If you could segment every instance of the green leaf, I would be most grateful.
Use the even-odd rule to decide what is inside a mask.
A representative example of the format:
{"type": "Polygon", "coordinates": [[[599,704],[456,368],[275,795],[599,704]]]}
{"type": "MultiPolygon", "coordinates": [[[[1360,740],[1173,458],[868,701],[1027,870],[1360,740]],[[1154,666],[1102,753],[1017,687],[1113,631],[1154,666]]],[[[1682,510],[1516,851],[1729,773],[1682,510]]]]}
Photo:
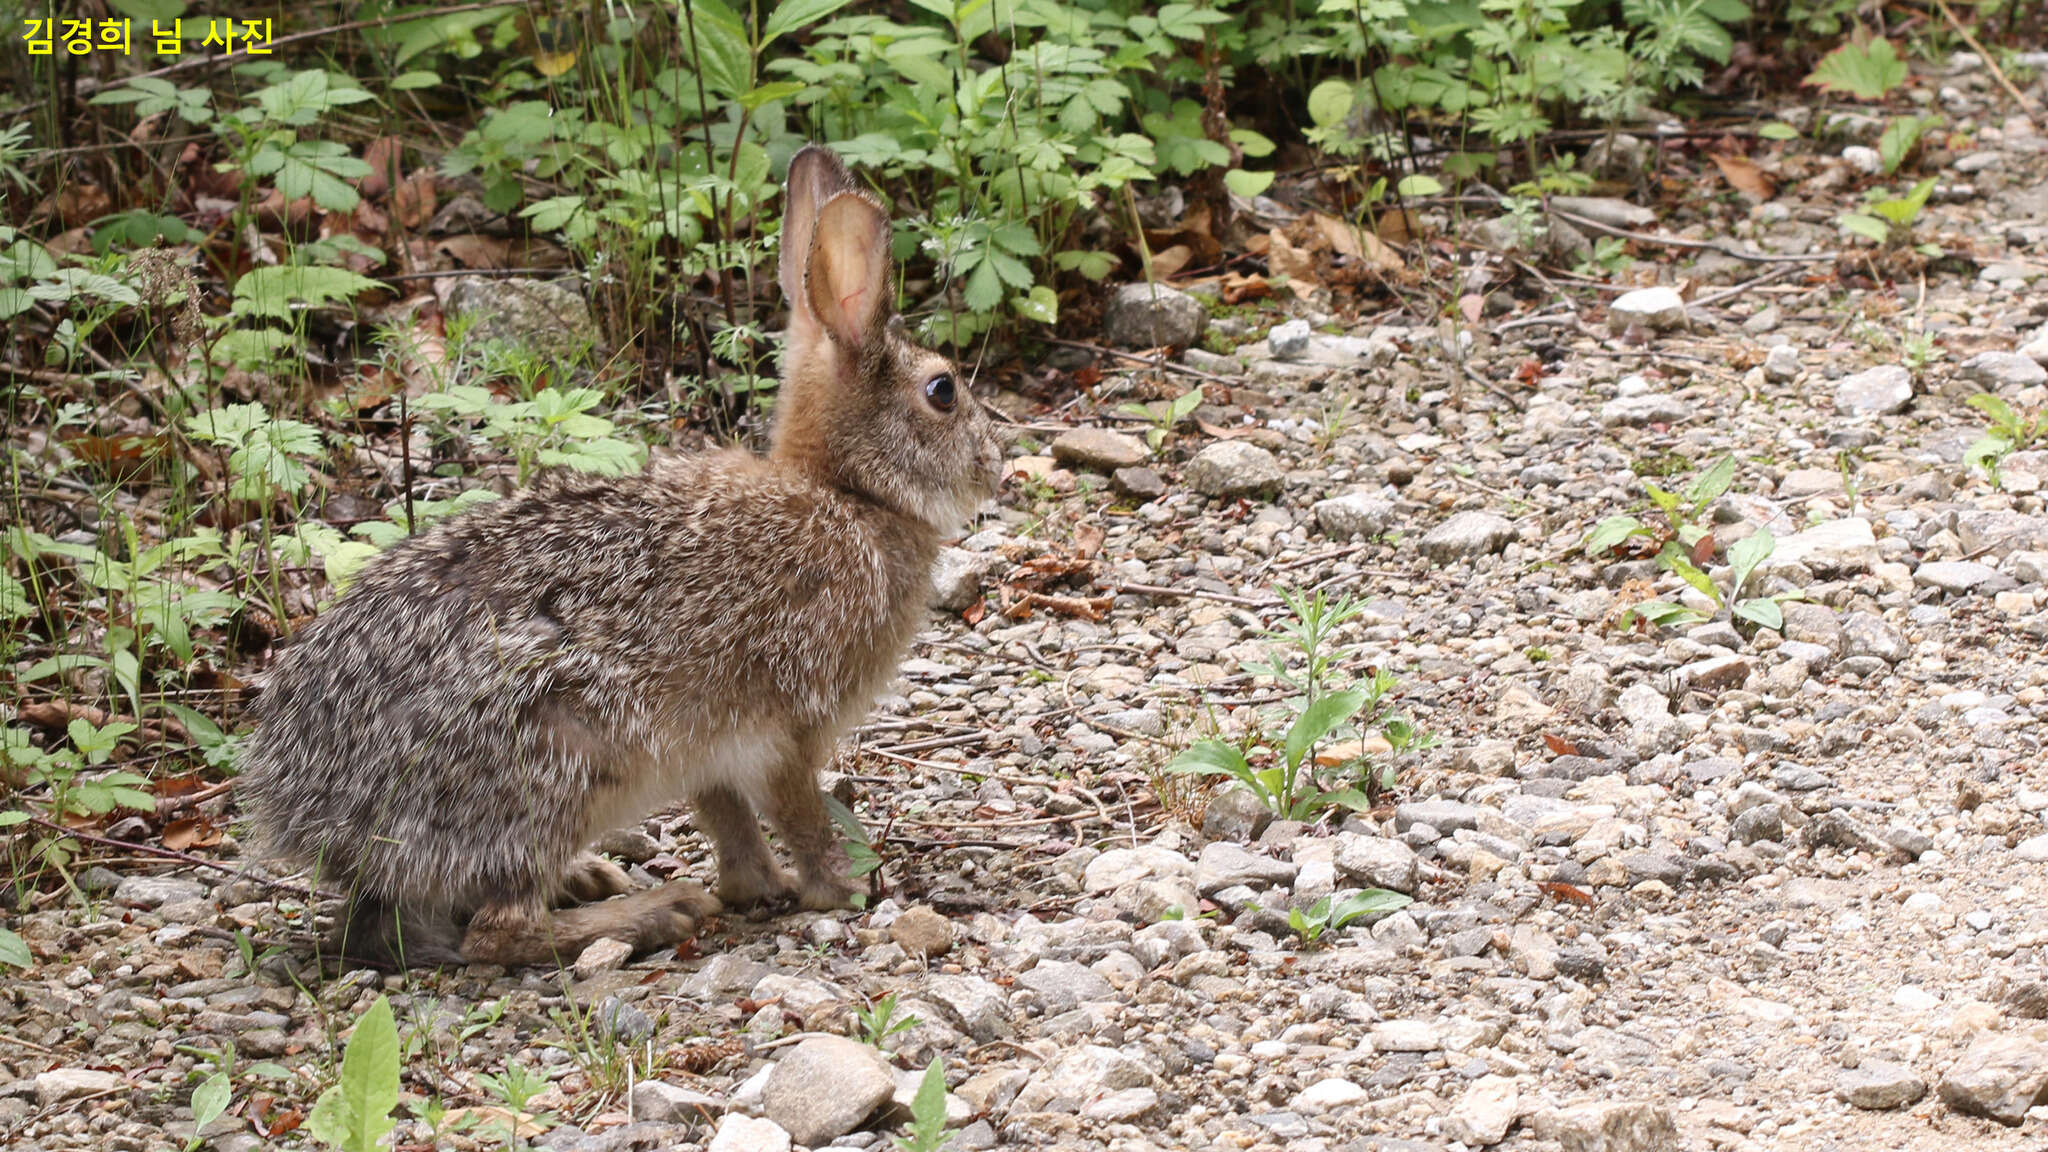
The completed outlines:
{"type": "Polygon", "coordinates": [[[1413,903],[1412,897],[1398,892],[1379,888],[1370,888],[1358,892],[1333,905],[1329,914],[1330,927],[1339,929],[1360,916],[1397,911],[1413,903]]]}
{"type": "Polygon", "coordinates": [[[1669,549],[1659,558],[1664,567],[1678,575],[1688,584],[1717,605],[1723,603],[1723,597],[1708,575],[1685,557],[1669,549]]]}
{"type": "Polygon", "coordinates": [[[1308,97],[1307,106],[1312,122],[1318,127],[1327,128],[1341,124],[1349,114],[1355,103],[1355,92],[1350,82],[1338,79],[1330,79],[1322,82],[1312,89],[1308,97]]]}
{"type": "Polygon", "coordinates": [[[1175,757],[1166,767],[1170,772],[1203,775],[1224,775],[1250,783],[1250,768],[1242,752],[1236,745],[1215,739],[1207,739],[1195,743],[1175,757]]]}
{"type": "Polygon", "coordinates": [[[770,15],[763,27],[761,44],[763,48],[779,37],[816,23],[845,6],[850,0],[783,0],[770,15]]]}
{"type": "Polygon", "coordinates": [[[1430,176],[1422,174],[1406,176],[1396,182],[1395,189],[1397,194],[1405,198],[1424,197],[1439,195],[1446,189],[1441,182],[1430,176]]]}
{"type": "Polygon", "coordinates": [[[697,68],[710,92],[736,101],[753,87],[754,54],[741,19],[720,0],[684,0],[694,15],[695,43],[691,38],[691,22],[678,18],[684,59],[697,68]]]}
{"type": "Polygon", "coordinates": [[[794,81],[776,81],[754,87],[740,97],[740,104],[750,111],[756,110],[765,104],[778,100],[786,99],[803,91],[807,85],[794,81]]]}
{"type": "Polygon", "coordinates": [[[912,1120],[909,1139],[898,1138],[895,1142],[898,1148],[918,1152],[939,1148],[944,1141],[946,1114],[946,1085],[941,1061],[935,1058],[924,1074],[911,1105],[912,1120]]]}
{"type": "Polygon", "coordinates": [[[1733,616],[1751,621],[1766,629],[1782,630],[1783,622],[1782,608],[1777,600],[1765,597],[1738,602],[1731,611],[1733,616]]]}
{"type": "Polygon", "coordinates": [[[1730,597],[1739,597],[1741,591],[1756,567],[1775,550],[1775,537],[1766,529],[1759,529],[1728,548],[1728,558],[1731,569],[1730,597]]]}
{"type": "Polygon", "coordinates": [[[1736,465],[1735,457],[1731,454],[1724,456],[1693,480],[1684,491],[1686,501],[1697,508],[1718,498],[1728,490],[1734,477],[1736,465]]]}
{"type": "Polygon", "coordinates": [[[1624,614],[1624,622],[1631,618],[1640,618],[1659,626],[1692,624],[1706,621],[1709,617],[1695,610],[1673,603],[1661,601],[1647,601],[1633,607],[1624,614]]]}
{"type": "Polygon", "coordinates": [[[361,1018],[345,1049],[339,1080],[319,1097],[306,1126],[315,1139],[347,1152],[378,1152],[379,1141],[395,1127],[391,1115],[399,1099],[399,1050],[394,1020],[388,999],[381,994],[361,1018]]]}
{"type": "Polygon", "coordinates": [[[1891,233],[1890,226],[1884,221],[1872,216],[1858,213],[1850,213],[1839,217],[1837,223],[1842,229],[1880,244],[1888,242],[1891,233]]]}
{"type": "Polygon", "coordinates": [[[1021,317],[1037,322],[1050,325],[1056,323],[1058,318],[1058,296],[1050,286],[1041,284],[1031,288],[1029,292],[1013,299],[1013,307],[1021,317]]]}
{"type": "Polygon", "coordinates": [[[33,965],[34,959],[24,940],[14,932],[4,927],[0,927],[0,964],[11,965],[25,969],[33,965]]]}
{"type": "Polygon", "coordinates": [[[1273,183],[1278,173],[1250,171],[1242,169],[1231,169],[1224,174],[1224,182],[1229,191],[1236,195],[1247,199],[1263,194],[1273,183]]]}
{"type": "Polygon", "coordinates": [[[205,1080],[194,1092],[191,1103],[195,1130],[202,1129],[223,1114],[231,1101],[232,1085],[229,1076],[224,1072],[216,1072],[205,1080]]]}
{"type": "Polygon", "coordinates": [[[240,317],[266,317],[289,321],[294,303],[319,306],[350,300],[357,295],[380,287],[378,282],[345,269],[329,267],[269,266],[251,270],[240,277],[235,284],[231,313],[240,317]]]}
{"type": "Polygon", "coordinates": [[[1299,768],[1312,747],[1332,731],[1352,718],[1365,704],[1365,692],[1351,689],[1327,693],[1314,700],[1291,725],[1286,738],[1286,758],[1289,765],[1299,768]]]}
{"type": "Polygon", "coordinates": [[[1582,544],[1582,551],[1589,556],[1596,556],[1615,547],[1630,537],[1650,534],[1650,530],[1636,517],[1623,515],[1604,518],[1587,535],[1582,544]]]}
{"type": "Polygon", "coordinates": [[[1888,39],[1873,39],[1863,43],[1846,42],[1823,57],[1805,80],[1805,84],[1867,100],[1880,100],[1908,79],[1908,66],[1888,39]]]}
{"type": "Polygon", "coordinates": [[[395,91],[407,91],[434,87],[442,82],[439,74],[431,70],[411,70],[393,77],[388,86],[395,91]]]}
{"type": "Polygon", "coordinates": [[[563,227],[579,212],[584,208],[584,197],[579,195],[566,195],[546,199],[529,204],[521,210],[520,216],[530,220],[534,229],[540,231],[554,231],[563,227]]]}
{"type": "Polygon", "coordinates": [[[1232,128],[1229,132],[1229,137],[1238,147],[1243,156],[1256,159],[1270,155],[1275,151],[1277,146],[1274,141],[1260,133],[1248,129],[1232,128]]]}
{"type": "Polygon", "coordinates": [[[1799,131],[1790,125],[1782,122],[1774,122],[1763,125],[1758,131],[1758,135],[1762,138],[1777,141],[1793,140],[1799,137],[1799,131]]]}

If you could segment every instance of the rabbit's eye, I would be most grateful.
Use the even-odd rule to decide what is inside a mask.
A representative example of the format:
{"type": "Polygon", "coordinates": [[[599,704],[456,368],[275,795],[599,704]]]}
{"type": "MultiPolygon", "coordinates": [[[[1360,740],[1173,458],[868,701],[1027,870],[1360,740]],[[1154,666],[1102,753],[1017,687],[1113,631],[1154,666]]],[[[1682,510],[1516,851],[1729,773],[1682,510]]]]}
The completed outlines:
{"type": "Polygon", "coordinates": [[[925,394],[928,401],[937,411],[944,413],[954,410],[957,400],[955,383],[951,375],[942,373],[928,380],[925,385],[925,394]]]}

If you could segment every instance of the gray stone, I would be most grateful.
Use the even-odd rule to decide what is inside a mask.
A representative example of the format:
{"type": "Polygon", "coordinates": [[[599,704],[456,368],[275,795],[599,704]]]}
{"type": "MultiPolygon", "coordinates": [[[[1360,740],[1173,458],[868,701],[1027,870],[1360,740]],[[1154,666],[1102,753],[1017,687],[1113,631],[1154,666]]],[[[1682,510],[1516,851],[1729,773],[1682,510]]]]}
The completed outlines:
{"type": "Polygon", "coordinates": [[[151,876],[138,874],[124,877],[114,890],[113,898],[116,903],[143,908],[156,908],[166,904],[185,903],[204,899],[207,889],[196,880],[172,876],[151,876]]]}
{"type": "Polygon", "coordinates": [[[1896,365],[1884,365],[1846,376],[1836,384],[1835,406],[1842,414],[1853,416],[1885,415],[1898,413],[1909,405],[1913,396],[1912,375],[1905,367],[1896,365]]]}
{"type": "Polygon", "coordinates": [[[600,1034],[627,1045],[637,1044],[651,1036],[655,1029],[655,1022],[641,1009],[613,994],[605,997],[598,1003],[595,1013],[600,1034]]]}
{"type": "Polygon", "coordinates": [[[1854,574],[1868,571],[1882,559],[1871,523],[1867,519],[1852,517],[1824,523],[1776,540],[1772,552],[1758,568],[1763,574],[1790,565],[1803,566],[1818,575],[1854,574]]]}
{"type": "Polygon", "coordinates": [[[457,278],[447,291],[445,310],[451,318],[471,318],[467,339],[474,343],[501,341],[522,345],[544,356],[563,358],[581,356],[601,343],[601,333],[582,292],[565,284],[522,278],[491,278],[478,276],[457,278]]]}
{"type": "Polygon", "coordinates": [[[1316,502],[1311,508],[1320,529],[1333,539],[1346,540],[1363,537],[1368,538],[1384,535],[1393,522],[1397,506],[1393,501],[1383,497],[1360,492],[1354,492],[1316,502]]]}
{"type": "Polygon", "coordinates": [[[1340,843],[1334,862],[1339,872],[1361,884],[1412,894],[1420,884],[1420,867],[1417,855],[1407,844],[1381,837],[1346,834],[1339,835],[1340,843]]]}
{"type": "Polygon", "coordinates": [[[1194,874],[1194,862],[1172,849],[1157,845],[1142,845],[1135,848],[1121,848],[1104,851],[1087,863],[1083,875],[1084,889],[1091,893],[1110,891],[1141,880],[1152,879],[1191,881],[1194,874]]]}
{"type": "Polygon", "coordinates": [[[78,1068],[59,1068],[39,1073],[34,1079],[34,1093],[38,1106],[46,1108],[60,1102],[117,1091],[126,1086],[126,1081],[120,1074],[108,1071],[78,1068]]]}
{"type": "Polygon", "coordinates": [[[775,1066],[763,1090],[763,1105],[767,1118],[785,1130],[796,1143],[816,1147],[859,1127],[875,1109],[892,1097],[897,1082],[893,1069],[876,1049],[846,1037],[815,1036],[801,1042],[775,1066]]]}
{"type": "Polygon", "coordinates": [[[2023,514],[2009,509],[1969,509],[1958,512],[1955,517],[1955,529],[1963,552],[1973,555],[1986,554],[2005,556],[2027,549],[2048,546],[2048,518],[2023,514]]]}
{"type": "Polygon", "coordinates": [[[660,852],[659,844],[641,828],[617,828],[608,830],[599,837],[595,846],[598,851],[632,864],[645,863],[660,852]]]}
{"type": "Polygon", "coordinates": [[[1462,829],[1476,829],[1484,811],[1475,805],[1446,800],[1424,800],[1401,804],[1396,808],[1393,820],[1396,832],[1405,832],[1417,824],[1425,824],[1445,834],[1462,829]]]}
{"type": "Polygon", "coordinates": [[[722,1117],[714,1134],[707,1147],[707,1152],[790,1152],[792,1135],[771,1120],[748,1117],[737,1113],[731,1113],[722,1117]]]}
{"type": "Polygon", "coordinates": [[[1540,1111],[1532,1119],[1531,1126],[1538,1137],[1556,1141],[1564,1152],[1665,1152],[1680,1147],[1677,1126],[1667,1107],[1647,1102],[1611,1101],[1582,1104],[1540,1111]]]}
{"type": "Polygon", "coordinates": [[[1101,1123],[1129,1123],[1149,1114],[1158,1106],[1159,1100],[1156,1090],[1148,1085],[1111,1092],[1089,1102],[1080,1109],[1081,1118],[1101,1123]]]}
{"type": "Polygon", "coordinates": [[[1796,348],[1788,344],[1780,344],[1772,347],[1767,353],[1763,367],[1768,380],[1781,383],[1789,381],[1796,377],[1800,369],[1800,357],[1796,348]]]}
{"type": "Polygon", "coordinates": [[[1894,627],[1880,617],[1866,612],[1853,612],[1844,617],[1842,621],[1845,658],[1863,656],[1873,657],[1895,664],[1904,659],[1910,650],[1902,634],[1894,627]]]}
{"type": "Polygon", "coordinates": [[[647,1080],[634,1083],[630,1098],[634,1115],[644,1121],[666,1122],[697,1121],[726,1111],[726,1102],[720,1098],[657,1080],[647,1080]]]}
{"type": "Polygon", "coordinates": [[[1275,326],[1268,333],[1268,347],[1271,355],[1276,359],[1287,361],[1296,360],[1306,355],[1313,330],[1305,320],[1294,319],[1275,326]]]}
{"type": "Polygon", "coordinates": [[[1016,977],[1015,986],[1036,993],[1049,1012],[1059,1012],[1071,1009],[1084,1002],[1113,999],[1115,993],[1113,988],[1104,977],[1082,964],[1056,960],[1040,960],[1035,966],[1016,977]]]}
{"type": "Polygon", "coordinates": [[[579,954],[572,965],[572,974],[577,981],[590,980],[602,973],[620,968],[633,952],[632,944],[623,941],[606,937],[594,941],[579,954]]]}
{"type": "Polygon", "coordinates": [[[1237,843],[1229,841],[1215,841],[1204,846],[1196,861],[1196,888],[1202,896],[1212,896],[1222,889],[1237,885],[1249,885],[1255,887],[1285,886],[1291,883],[1298,871],[1295,864],[1255,853],[1237,843]]]}
{"type": "Polygon", "coordinates": [[[1914,582],[1917,586],[1935,588],[1952,595],[1974,592],[1992,593],[2010,590],[2018,585],[2016,581],[1988,565],[1975,561],[1931,561],[1921,564],[1914,572],[1914,582]]]}
{"type": "Polygon", "coordinates": [[[1080,427],[1063,432],[1051,443],[1050,450],[1056,461],[1104,472],[1141,465],[1151,458],[1144,442],[1130,435],[1107,429],[1080,427]]]}
{"type": "Polygon", "coordinates": [[[1607,427],[1640,427],[1653,424],[1669,425],[1678,423],[1691,415],[1693,409],[1670,394],[1646,394],[1616,398],[1603,404],[1600,411],[1601,424],[1607,427]]]}
{"type": "Polygon", "coordinates": [[[1784,835],[1783,819],[1775,805],[1760,805],[1740,813],[1731,824],[1731,835],[1742,844],[1753,844],[1764,841],[1780,841],[1784,835]]]}
{"type": "Polygon", "coordinates": [[[952,546],[942,549],[932,568],[929,604],[935,610],[952,613],[963,612],[982,598],[984,581],[992,570],[1003,563],[1002,555],[991,552],[972,552],[952,546]]]}
{"type": "Polygon", "coordinates": [[[952,922],[931,908],[923,905],[915,905],[903,912],[889,927],[890,939],[913,957],[939,956],[949,951],[954,945],[954,932],[952,922]]]}
{"type": "Polygon", "coordinates": [[[951,1024],[959,1028],[978,1042],[985,1043],[1008,1037],[1013,1030],[1007,996],[1003,988],[979,976],[942,974],[929,977],[922,994],[924,999],[938,1008],[951,1024]]]}
{"type": "Polygon", "coordinates": [[[1631,853],[1620,858],[1620,862],[1625,869],[1631,883],[1657,881],[1675,887],[1684,883],[1690,872],[1685,862],[1674,857],[1658,853],[1631,853]]]}
{"type": "Polygon", "coordinates": [[[1863,1059],[1856,1068],[1846,1070],[1838,1077],[1836,1091],[1838,1097],[1857,1108],[1868,1110],[1891,1110],[1909,1106],[1920,1100],[1927,1091],[1927,1083],[1908,1068],[1883,1060],[1863,1059]]]}
{"type": "Polygon", "coordinates": [[[1422,539],[1421,546],[1424,555],[1438,563],[1448,563],[1464,558],[1500,552],[1517,537],[1517,531],[1512,521],[1492,513],[1468,511],[1458,513],[1428,532],[1422,539]]]}
{"type": "Polygon", "coordinates": [[[1154,501],[1165,495],[1167,488],[1165,481],[1155,470],[1149,467],[1118,468],[1111,476],[1112,489],[1123,496],[1142,501],[1154,501]]]}
{"type": "Polygon", "coordinates": [[[1992,392],[2011,392],[2048,381],[2048,370],[2030,356],[2017,352],[1987,351],[1976,354],[1962,364],[1958,371],[1958,378],[1992,392]]]}
{"type": "Polygon", "coordinates": [[[1273,815],[1270,809],[1246,789],[1232,786],[1215,792],[1205,807],[1201,828],[1203,837],[1210,840],[1228,840],[1245,844],[1253,840],[1270,824],[1273,815]]]}
{"type": "Polygon", "coordinates": [[[2014,1128],[2020,1125],[2029,1109],[2048,1102],[2048,1045],[2025,1035],[1981,1033],[1939,1082],[1939,1098],[1954,1111],[1985,1117],[2014,1128]]]}
{"type": "Polygon", "coordinates": [[[1206,308],[1193,297],[1165,285],[1131,284],[1117,288],[1111,296],[1106,308],[1104,326],[1105,339],[1113,346],[1133,348],[1182,347],[1197,343],[1208,320],[1206,308]]]}
{"type": "Polygon", "coordinates": [[[1033,1076],[1018,1095],[1013,1109],[1020,1112],[1078,1112],[1090,1102],[1121,1091],[1153,1087],[1154,1075],[1142,1063],[1113,1048],[1101,1045],[1087,1045],[1071,1051],[1033,1076]]]}
{"type": "Polygon", "coordinates": [[[1206,445],[1187,465],[1183,479],[1199,493],[1220,499],[1246,499],[1274,495],[1284,485],[1286,475],[1272,452],[1243,441],[1223,440],[1206,445]]]}
{"type": "Polygon", "coordinates": [[[1444,1134],[1469,1146],[1484,1147],[1502,1142],[1513,1125],[1520,1109],[1519,1083],[1512,1077],[1488,1074],[1474,1081],[1452,1107],[1445,1121],[1444,1134]]]}
{"type": "Polygon", "coordinates": [[[1902,853],[1881,836],[1868,829],[1841,810],[1831,810],[1819,814],[1806,826],[1804,834],[1808,844],[1815,847],[1826,846],[1846,852],[1855,851],[1871,856],[1880,861],[1886,861],[1902,853]]]}
{"type": "Polygon", "coordinates": [[[1674,289],[1663,285],[1624,293],[1609,306],[1609,328],[1615,332],[1633,325],[1658,331],[1687,327],[1687,311],[1683,297],[1674,289]]]}

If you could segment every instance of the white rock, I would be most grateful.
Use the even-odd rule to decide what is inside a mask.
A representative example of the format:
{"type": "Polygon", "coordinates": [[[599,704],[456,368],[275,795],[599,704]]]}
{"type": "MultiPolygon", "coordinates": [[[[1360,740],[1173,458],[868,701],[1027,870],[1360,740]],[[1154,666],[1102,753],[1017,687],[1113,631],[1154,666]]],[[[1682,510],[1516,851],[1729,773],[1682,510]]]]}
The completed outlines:
{"type": "Polygon", "coordinates": [[[1900,412],[1911,402],[1913,395],[1912,374],[1900,365],[1882,365],[1844,377],[1836,384],[1835,405],[1839,412],[1852,416],[1886,415],[1900,412]]]}
{"type": "Polygon", "coordinates": [[[721,1118],[717,1129],[708,1146],[708,1152],[789,1152],[792,1146],[791,1135],[770,1120],[753,1118],[735,1113],[730,1113],[721,1118]]]}
{"type": "Polygon", "coordinates": [[[1667,286],[1657,286],[1624,293],[1609,306],[1609,327],[1617,331],[1636,325],[1658,331],[1687,326],[1687,312],[1684,300],[1676,290],[1667,286]]]}
{"type": "Polygon", "coordinates": [[[1331,1077],[1320,1080],[1299,1092],[1292,1100],[1290,1108],[1306,1114],[1321,1114],[1356,1104],[1368,1098],[1369,1093],[1362,1087],[1347,1079],[1331,1077]]]}
{"type": "Polygon", "coordinates": [[[59,1102],[116,1091],[124,1086],[126,1080],[120,1075],[110,1071],[76,1068],[57,1068],[38,1074],[33,1081],[34,1095],[39,1106],[46,1107],[59,1102]]]}
{"type": "Polygon", "coordinates": [[[1520,1106],[1519,1084],[1514,1078],[1490,1074],[1481,1077],[1471,1085],[1452,1108],[1445,1122],[1445,1135],[1474,1146],[1490,1146],[1503,1140],[1514,1123],[1520,1106]]]}

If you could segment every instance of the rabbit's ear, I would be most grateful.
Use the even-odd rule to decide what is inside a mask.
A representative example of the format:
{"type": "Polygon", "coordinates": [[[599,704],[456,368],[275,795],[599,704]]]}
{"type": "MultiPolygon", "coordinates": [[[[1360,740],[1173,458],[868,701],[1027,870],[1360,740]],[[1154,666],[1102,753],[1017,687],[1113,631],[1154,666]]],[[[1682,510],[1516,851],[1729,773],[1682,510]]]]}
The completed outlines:
{"type": "Polygon", "coordinates": [[[843,192],[829,199],[818,213],[805,280],[808,309],[838,346],[857,353],[879,335],[890,313],[889,219],[880,205],[859,192],[843,192]]]}
{"type": "Polygon", "coordinates": [[[787,184],[783,230],[780,240],[779,279],[784,295],[800,315],[807,306],[803,290],[804,276],[818,215],[824,204],[835,195],[853,188],[852,180],[836,154],[825,148],[813,145],[801,149],[791,161],[787,184]]]}

